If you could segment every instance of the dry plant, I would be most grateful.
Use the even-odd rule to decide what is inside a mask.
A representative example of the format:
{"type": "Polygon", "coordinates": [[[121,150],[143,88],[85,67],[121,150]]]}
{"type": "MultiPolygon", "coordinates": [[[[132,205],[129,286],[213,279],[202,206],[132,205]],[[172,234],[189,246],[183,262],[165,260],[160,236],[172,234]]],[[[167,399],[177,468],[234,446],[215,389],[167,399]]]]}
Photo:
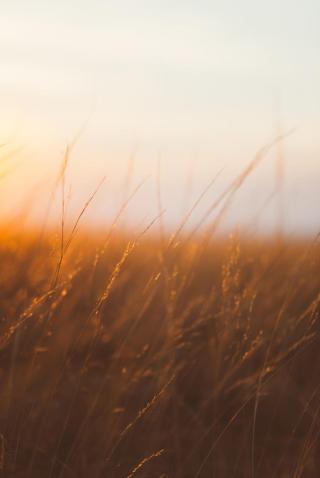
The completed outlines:
{"type": "MultiPolygon", "coordinates": [[[[106,235],[79,229],[80,222],[98,191],[100,184],[80,211],[73,225],[66,226],[65,177],[69,154],[68,149],[52,194],[62,191],[62,214],[58,246],[51,231],[22,230],[12,224],[1,227],[0,262],[0,304],[1,308],[0,359],[1,388],[0,405],[0,475],[8,477],[51,478],[86,477],[98,478],[165,477],[197,478],[204,477],[293,477],[318,477],[320,473],[319,442],[320,424],[319,273],[320,249],[317,237],[309,240],[249,239],[238,234],[223,239],[214,237],[218,224],[248,175],[257,167],[271,147],[283,138],[279,138],[261,152],[210,207],[197,226],[207,223],[206,229],[186,230],[186,224],[214,180],[207,187],[171,236],[166,235],[162,222],[161,190],[158,183],[159,215],[138,233],[121,232],[118,223],[128,204],[142,184],[128,193],[106,235]],[[154,224],[160,222],[161,238],[156,234],[154,224]]],[[[130,170],[125,184],[132,183],[130,170]]]]}

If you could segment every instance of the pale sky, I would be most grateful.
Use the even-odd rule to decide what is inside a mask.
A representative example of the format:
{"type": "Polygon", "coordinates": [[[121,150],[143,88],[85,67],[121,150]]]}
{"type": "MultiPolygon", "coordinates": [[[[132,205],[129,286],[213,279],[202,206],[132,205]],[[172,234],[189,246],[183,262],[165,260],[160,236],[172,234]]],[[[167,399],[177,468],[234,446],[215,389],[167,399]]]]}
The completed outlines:
{"type": "MultiPolygon", "coordinates": [[[[316,0],[223,1],[85,0],[28,1],[0,0],[0,143],[8,142],[11,147],[21,146],[15,169],[3,190],[26,192],[31,185],[56,171],[65,145],[83,128],[82,133],[74,153],[69,173],[75,204],[86,195],[103,175],[107,175],[106,190],[113,193],[122,185],[130,153],[135,152],[133,185],[148,174],[151,178],[131,214],[143,217],[148,213],[145,206],[154,202],[154,177],[160,157],[161,179],[169,220],[173,220],[222,167],[221,187],[252,159],[254,153],[276,134],[276,116],[280,109],[283,128],[296,130],[285,143],[286,171],[286,188],[288,227],[312,230],[320,229],[320,219],[316,205],[320,175],[320,59],[320,3],[316,0]],[[282,104],[278,109],[275,97],[282,104]]],[[[230,216],[234,222],[249,222],[273,189],[275,153],[249,183],[230,216]]],[[[262,223],[272,225],[275,203],[262,219],[262,223]]],[[[94,217],[104,217],[105,200],[101,198],[94,217]]],[[[7,202],[15,202],[11,195],[7,202]]]]}

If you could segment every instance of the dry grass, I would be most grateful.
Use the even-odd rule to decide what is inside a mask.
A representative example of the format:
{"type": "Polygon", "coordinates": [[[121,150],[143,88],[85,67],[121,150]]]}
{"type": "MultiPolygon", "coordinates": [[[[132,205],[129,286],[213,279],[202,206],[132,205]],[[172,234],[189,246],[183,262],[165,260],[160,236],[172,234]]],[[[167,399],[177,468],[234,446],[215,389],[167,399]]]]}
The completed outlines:
{"type": "Polygon", "coordinates": [[[73,224],[66,222],[66,177],[70,148],[66,152],[52,192],[52,199],[61,188],[61,221],[59,233],[23,229],[12,223],[0,228],[0,378],[0,475],[8,477],[47,478],[89,477],[94,478],[166,477],[279,478],[319,477],[320,473],[319,443],[320,419],[319,285],[320,248],[317,237],[309,240],[257,239],[253,240],[235,235],[227,239],[214,239],[217,227],[242,184],[274,145],[282,141],[281,136],[260,151],[248,166],[206,211],[195,228],[185,232],[185,224],[215,180],[211,181],[171,236],[166,236],[162,222],[160,180],[158,184],[159,215],[139,233],[118,232],[116,227],[128,204],[142,184],[127,195],[107,233],[79,232],[80,222],[98,191],[100,184],[84,205],[73,224]],[[160,224],[160,238],[152,231],[155,221],[160,224]]]}
{"type": "Polygon", "coordinates": [[[88,233],[75,237],[61,261],[61,249],[49,232],[40,239],[36,232],[22,232],[12,227],[1,231],[1,286],[0,290],[1,326],[0,473],[7,477],[191,477],[318,477],[320,472],[318,437],[320,429],[319,269],[320,249],[316,240],[307,242],[249,241],[235,236],[227,240],[208,241],[206,237],[177,235],[160,240],[147,234],[134,238],[115,232],[105,237],[88,233]]]}

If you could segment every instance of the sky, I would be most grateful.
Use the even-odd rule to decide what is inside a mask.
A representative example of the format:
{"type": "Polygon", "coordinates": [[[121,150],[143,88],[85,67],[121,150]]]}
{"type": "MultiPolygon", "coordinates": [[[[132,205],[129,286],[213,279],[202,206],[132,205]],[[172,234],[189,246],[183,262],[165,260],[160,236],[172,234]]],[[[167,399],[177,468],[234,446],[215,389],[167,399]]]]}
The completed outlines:
{"type": "MultiPolygon", "coordinates": [[[[142,179],[146,182],[134,199],[129,215],[131,219],[142,220],[154,214],[157,207],[156,190],[160,183],[168,223],[176,223],[211,179],[219,173],[219,178],[202,203],[203,209],[252,159],[256,152],[281,132],[293,130],[280,147],[286,167],[283,190],[288,231],[317,231],[320,227],[317,205],[320,170],[320,57],[319,2],[315,0],[224,1],[206,0],[189,1],[101,0],[35,1],[0,0],[0,144],[4,143],[2,154],[15,153],[0,168],[11,173],[0,184],[0,198],[8,211],[34,194],[50,190],[50,181],[55,177],[66,146],[76,140],[68,172],[68,183],[70,190],[70,214],[77,209],[103,176],[107,176],[91,213],[95,220],[102,221],[111,215],[121,201],[142,179]]],[[[249,225],[258,215],[261,228],[273,229],[277,220],[280,201],[276,194],[269,200],[275,187],[276,163],[280,153],[276,146],[237,197],[226,223],[249,225]]]]}

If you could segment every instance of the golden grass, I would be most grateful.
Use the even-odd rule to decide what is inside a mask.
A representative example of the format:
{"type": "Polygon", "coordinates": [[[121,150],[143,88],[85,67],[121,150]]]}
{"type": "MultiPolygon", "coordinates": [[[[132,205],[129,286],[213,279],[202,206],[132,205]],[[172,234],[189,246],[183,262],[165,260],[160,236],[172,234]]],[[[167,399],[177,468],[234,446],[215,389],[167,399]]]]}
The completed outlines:
{"type": "Polygon", "coordinates": [[[0,371],[1,383],[0,406],[0,475],[8,477],[51,478],[92,477],[130,478],[134,476],[165,478],[237,477],[241,478],[316,477],[320,475],[319,441],[320,421],[319,285],[320,248],[317,237],[309,240],[251,239],[234,235],[229,238],[215,239],[217,227],[246,178],[261,162],[272,147],[284,138],[279,137],[260,151],[244,170],[208,208],[193,229],[185,227],[191,215],[215,180],[211,181],[171,236],[166,236],[162,222],[160,179],[158,183],[159,215],[140,232],[119,232],[119,222],[127,206],[142,184],[127,194],[107,234],[89,231],[79,233],[79,224],[101,186],[95,189],[72,224],[66,221],[66,174],[70,153],[67,147],[50,199],[61,189],[61,221],[59,234],[49,232],[46,223],[40,232],[12,224],[0,227],[0,371]],[[160,237],[154,234],[153,225],[159,221],[160,237]]]}
{"type": "Polygon", "coordinates": [[[181,233],[161,239],[150,235],[134,237],[112,231],[107,237],[88,233],[74,237],[61,261],[60,243],[49,232],[41,237],[35,232],[23,232],[12,227],[1,231],[0,259],[1,263],[1,332],[0,465],[2,476],[15,477],[216,477],[318,477],[320,470],[318,438],[320,429],[319,268],[320,250],[317,240],[303,241],[249,240],[235,236],[226,240],[208,240],[199,236],[186,237],[181,233]]]}

